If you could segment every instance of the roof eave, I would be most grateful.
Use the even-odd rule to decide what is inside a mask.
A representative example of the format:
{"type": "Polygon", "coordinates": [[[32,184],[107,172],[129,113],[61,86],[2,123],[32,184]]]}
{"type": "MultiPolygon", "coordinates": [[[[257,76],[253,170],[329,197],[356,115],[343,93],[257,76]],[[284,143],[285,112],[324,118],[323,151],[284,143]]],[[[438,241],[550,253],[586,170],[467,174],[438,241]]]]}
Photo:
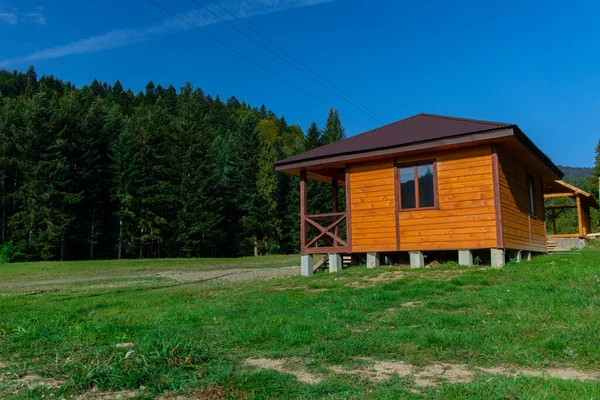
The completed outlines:
{"type": "Polygon", "coordinates": [[[551,159],[532,142],[516,125],[515,127],[515,138],[518,140],[528,149],[544,164],[560,177],[558,178],[561,179],[564,177],[564,173],[555,165],[551,159]]]}
{"type": "Polygon", "coordinates": [[[276,163],[276,171],[284,171],[293,169],[310,167],[339,162],[347,162],[367,158],[401,154],[414,151],[431,149],[441,147],[498,139],[506,137],[515,136],[514,129],[517,126],[510,126],[497,129],[474,133],[463,134],[436,140],[426,141],[365,151],[361,151],[330,156],[325,156],[293,162],[286,163],[284,159],[276,163]]]}

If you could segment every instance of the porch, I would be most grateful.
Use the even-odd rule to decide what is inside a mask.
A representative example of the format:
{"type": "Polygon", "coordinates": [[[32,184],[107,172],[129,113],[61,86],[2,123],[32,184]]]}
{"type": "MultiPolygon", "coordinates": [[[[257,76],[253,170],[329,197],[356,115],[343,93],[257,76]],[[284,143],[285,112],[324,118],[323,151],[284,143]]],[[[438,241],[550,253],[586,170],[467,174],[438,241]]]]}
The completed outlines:
{"type": "Polygon", "coordinates": [[[350,216],[349,208],[345,205],[350,204],[350,192],[345,189],[345,203],[341,208],[339,202],[340,188],[344,189],[349,187],[349,173],[345,170],[337,170],[329,171],[330,177],[319,175],[319,181],[329,181],[331,188],[331,213],[308,214],[308,173],[305,169],[300,174],[300,223],[301,255],[324,254],[348,254],[352,252],[351,245],[350,216]]]}

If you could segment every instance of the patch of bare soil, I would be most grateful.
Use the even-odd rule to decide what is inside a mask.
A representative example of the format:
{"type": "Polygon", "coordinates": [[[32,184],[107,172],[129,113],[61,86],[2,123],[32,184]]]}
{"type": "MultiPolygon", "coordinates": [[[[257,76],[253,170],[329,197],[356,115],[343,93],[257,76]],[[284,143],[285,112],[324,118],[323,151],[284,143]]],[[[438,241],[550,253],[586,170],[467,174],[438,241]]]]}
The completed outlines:
{"type": "Polygon", "coordinates": [[[365,364],[355,368],[348,368],[337,366],[329,367],[333,372],[356,375],[363,379],[378,382],[384,381],[395,375],[401,378],[413,376],[416,386],[423,387],[436,386],[442,383],[467,383],[472,381],[476,372],[483,372],[496,375],[544,377],[551,377],[565,380],[596,381],[600,380],[600,374],[593,372],[580,371],[572,368],[553,368],[540,370],[511,368],[510,367],[472,368],[462,364],[442,363],[433,363],[423,367],[419,367],[400,361],[383,361],[366,358],[360,358],[365,364]]]}
{"type": "Polygon", "coordinates": [[[161,272],[157,274],[158,276],[174,280],[178,282],[187,283],[211,281],[223,280],[228,281],[244,281],[258,279],[269,279],[296,275],[300,275],[300,267],[285,267],[283,268],[245,269],[234,269],[196,272],[192,271],[171,271],[161,272]]]}
{"type": "Polygon", "coordinates": [[[378,282],[385,282],[397,280],[402,278],[406,276],[406,274],[407,273],[398,271],[399,272],[386,272],[375,277],[368,277],[362,278],[365,280],[369,282],[377,283],[378,282]]]}
{"type": "Polygon", "coordinates": [[[340,373],[357,375],[362,379],[369,380],[375,382],[381,382],[387,380],[392,376],[407,377],[414,377],[416,385],[422,387],[431,386],[435,386],[443,382],[454,383],[459,383],[470,382],[473,378],[474,372],[465,366],[457,364],[441,363],[436,363],[420,368],[401,361],[382,361],[365,358],[360,359],[367,363],[355,369],[348,369],[343,367],[335,366],[329,367],[333,372],[340,373]]]}
{"type": "Polygon", "coordinates": [[[117,400],[130,399],[135,397],[140,393],[135,391],[128,391],[106,392],[101,392],[94,388],[89,391],[75,397],[76,400],[117,400]]]}
{"type": "MultiPolygon", "coordinates": [[[[168,395],[160,397],[159,400],[219,400],[224,399],[227,397],[224,389],[218,386],[214,386],[204,389],[195,389],[189,390],[186,394],[180,395],[168,395]]],[[[244,396],[236,393],[236,398],[244,398],[244,396]]]]}
{"type": "Polygon", "coordinates": [[[419,307],[423,305],[423,302],[421,301],[416,301],[412,302],[406,302],[401,304],[400,306],[406,308],[408,308],[419,307]]]}
{"type": "Polygon", "coordinates": [[[450,280],[464,273],[470,271],[466,269],[452,269],[450,270],[440,270],[426,271],[421,275],[425,278],[431,279],[450,280]]]}
{"type": "MultiPolygon", "coordinates": [[[[28,373],[21,376],[13,372],[7,372],[0,374],[0,381],[2,388],[10,393],[15,394],[24,389],[30,390],[31,389],[43,387],[50,389],[59,387],[64,382],[54,379],[44,378],[39,375],[32,373],[28,373]]],[[[0,396],[2,395],[2,391],[0,391],[0,396]]]]}
{"type": "Polygon", "coordinates": [[[248,365],[263,370],[273,370],[281,373],[294,375],[299,382],[310,384],[316,384],[322,381],[320,377],[307,371],[300,360],[296,358],[286,359],[275,359],[260,358],[256,359],[248,359],[244,362],[248,365]]]}
{"type": "Polygon", "coordinates": [[[493,367],[491,368],[477,368],[481,371],[492,374],[500,374],[512,376],[524,375],[534,377],[544,377],[544,376],[566,380],[593,381],[600,380],[599,374],[591,372],[581,371],[571,368],[550,368],[541,370],[525,369],[502,367],[493,367]]]}
{"type": "MultiPolygon", "coordinates": [[[[600,381],[600,375],[595,372],[576,370],[572,368],[528,369],[511,368],[502,366],[489,368],[473,367],[463,364],[437,362],[422,366],[417,366],[401,361],[383,361],[365,357],[355,359],[362,363],[355,367],[333,366],[328,367],[333,373],[353,375],[360,379],[378,383],[388,380],[393,376],[414,379],[415,387],[433,387],[445,383],[453,384],[460,383],[468,383],[472,381],[477,373],[482,372],[495,375],[516,376],[522,375],[536,377],[551,377],[565,380],[600,381]]],[[[245,364],[264,370],[272,370],[282,373],[294,375],[301,382],[312,384],[318,383],[323,380],[321,376],[306,371],[301,359],[296,358],[286,359],[261,359],[247,359],[245,364]]]]}

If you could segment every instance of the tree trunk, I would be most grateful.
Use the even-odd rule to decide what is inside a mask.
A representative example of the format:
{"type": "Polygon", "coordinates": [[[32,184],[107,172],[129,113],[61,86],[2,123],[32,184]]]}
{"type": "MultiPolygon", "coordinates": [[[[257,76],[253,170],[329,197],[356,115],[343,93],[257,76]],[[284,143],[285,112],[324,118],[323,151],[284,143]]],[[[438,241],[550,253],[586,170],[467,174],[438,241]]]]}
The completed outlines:
{"type": "Polygon", "coordinates": [[[64,261],[65,245],[65,236],[63,233],[61,240],[60,260],[60,261],[64,261]]]}
{"type": "Polygon", "coordinates": [[[140,239],[140,245],[139,258],[141,259],[143,258],[144,244],[143,235],[144,237],[144,229],[142,228],[140,232],[141,232],[140,239]]]}
{"type": "Polygon", "coordinates": [[[94,248],[95,228],[95,223],[96,203],[94,199],[92,206],[91,220],[90,235],[90,260],[94,260],[94,248]]]}
{"type": "Polygon", "coordinates": [[[2,220],[1,237],[2,243],[5,243],[5,234],[6,214],[5,193],[5,178],[3,175],[2,184],[2,220]]]}
{"type": "MultiPolygon", "coordinates": [[[[122,214],[119,219],[119,231],[118,250],[118,259],[120,260],[122,256],[122,239],[123,225],[123,221],[122,214]]],[[[123,207],[121,207],[121,212],[123,211],[123,207]]]]}

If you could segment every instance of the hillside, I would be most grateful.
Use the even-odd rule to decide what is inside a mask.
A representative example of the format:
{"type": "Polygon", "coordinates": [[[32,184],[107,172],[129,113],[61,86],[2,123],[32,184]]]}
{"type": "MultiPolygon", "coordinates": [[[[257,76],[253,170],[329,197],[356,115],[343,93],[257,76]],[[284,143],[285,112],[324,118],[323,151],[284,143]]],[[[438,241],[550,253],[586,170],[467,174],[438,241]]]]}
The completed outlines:
{"type": "MultiPolygon", "coordinates": [[[[309,149],[300,126],[290,124],[263,105],[256,107],[234,97],[222,101],[187,82],[178,90],[173,86],[149,82],[144,91],[136,93],[116,81],[113,85],[95,80],[80,88],[51,75],[38,77],[33,66],[24,73],[0,70],[0,167],[2,189],[0,200],[0,254],[10,254],[4,258],[17,261],[134,258],[229,257],[261,253],[296,253],[299,234],[297,184],[293,178],[276,174],[272,165],[275,161],[309,149]]],[[[318,147],[340,139],[345,135],[337,111],[331,109],[323,131],[313,123],[310,146],[318,147]]],[[[311,191],[329,190],[324,196],[331,197],[330,188],[326,186],[311,186],[311,191]]]]}
{"type": "Polygon", "coordinates": [[[562,166],[560,165],[558,166],[565,175],[565,180],[577,180],[582,178],[587,179],[592,176],[593,172],[593,167],[576,167],[562,166]]]}

